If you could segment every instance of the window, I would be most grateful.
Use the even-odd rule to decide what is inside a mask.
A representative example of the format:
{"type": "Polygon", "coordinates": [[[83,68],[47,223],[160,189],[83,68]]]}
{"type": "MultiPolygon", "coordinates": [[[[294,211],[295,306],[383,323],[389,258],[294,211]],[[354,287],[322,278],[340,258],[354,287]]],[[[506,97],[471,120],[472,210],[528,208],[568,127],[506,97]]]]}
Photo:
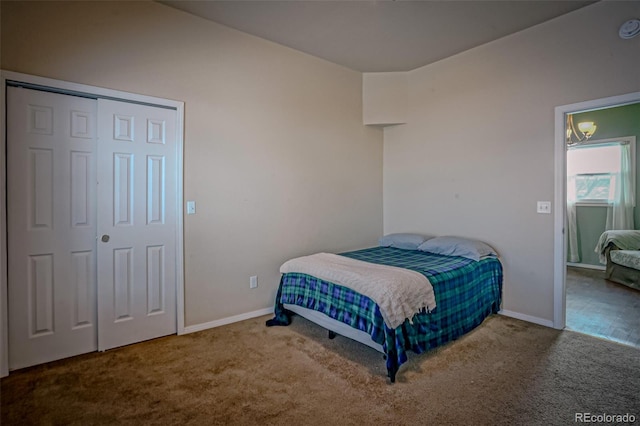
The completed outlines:
{"type": "Polygon", "coordinates": [[[578,174],[575,178],[575,183],[576,199],[581,201],[588,200],[607,202],[612,200],[615,189],[615,175],[611,173],[598,173],[594,174],[578,174]]]}
{"type": "Polygon", "coordinates": [[[630,182],[635,182],[635,155],[634,138],[622,138],[615,140],[602,141],[569,147],[567,154],[567,195],[569,200],[573,200],[577,203],[588,204],[610,204],[616,199],[616,193],[625,174],[629,173],[630,182]],[[622,144],[631,144],[631,167],[622,167],[622,144]]]}

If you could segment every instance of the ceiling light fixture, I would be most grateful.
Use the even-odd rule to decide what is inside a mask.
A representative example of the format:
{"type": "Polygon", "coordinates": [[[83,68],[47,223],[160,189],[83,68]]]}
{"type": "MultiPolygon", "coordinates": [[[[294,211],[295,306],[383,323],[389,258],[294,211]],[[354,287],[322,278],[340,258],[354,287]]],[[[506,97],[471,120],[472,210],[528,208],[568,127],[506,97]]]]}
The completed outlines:
{"type": "Polygon", "coordinates": [[[592,137],[595,132],[597,127],[593,121],[587,121],[578,123],[578,130],[577,132],[573,120],[573,114],[567,114],[566,135],[566,141],[568,145],[579,143],[587,140],[592,137]]]}

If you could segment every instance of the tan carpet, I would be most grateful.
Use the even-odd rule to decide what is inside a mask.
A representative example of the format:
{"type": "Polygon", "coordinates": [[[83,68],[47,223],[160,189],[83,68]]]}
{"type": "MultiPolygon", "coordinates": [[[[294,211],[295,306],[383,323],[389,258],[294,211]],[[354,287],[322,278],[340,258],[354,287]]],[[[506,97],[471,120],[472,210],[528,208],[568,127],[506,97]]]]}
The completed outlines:
{"type": "Polygon", "coordinates": [[[367,347],[340,336],[333,340],[327,339],[326,331],[297,316],[290,327],[265,328],[263,317],[184,336],[173,336],[101,353],[89,354],[15,372],[1,381],[1,425],[48,424],[268,425],[457,424],[574,424],[575,412],[617,414],[632,413],[640,423],[640,350],[567,331],[561,332],[501,316],[492,316],[473,332],[455,342],[427,354],[411,356],[409,362],[401,367],[395,384],[389,383],[381,354],[367,347]]]}

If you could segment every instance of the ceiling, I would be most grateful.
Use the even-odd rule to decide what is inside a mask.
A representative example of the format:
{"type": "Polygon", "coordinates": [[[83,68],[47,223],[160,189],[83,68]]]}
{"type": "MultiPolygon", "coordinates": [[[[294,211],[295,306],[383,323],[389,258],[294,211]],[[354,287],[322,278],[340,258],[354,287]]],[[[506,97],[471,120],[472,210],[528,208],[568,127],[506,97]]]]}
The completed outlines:
{"type": "Polygon", "coordinates": [[[291,1],[261,0],[203,1],[161,0],[160,3],[327,60],[361,72],[377,72],[408,71],[541,23],[590,4],[595,1],[537,0],[486,1],[482,0],[464,1],[391,1],[305,0],[291,1]]]}

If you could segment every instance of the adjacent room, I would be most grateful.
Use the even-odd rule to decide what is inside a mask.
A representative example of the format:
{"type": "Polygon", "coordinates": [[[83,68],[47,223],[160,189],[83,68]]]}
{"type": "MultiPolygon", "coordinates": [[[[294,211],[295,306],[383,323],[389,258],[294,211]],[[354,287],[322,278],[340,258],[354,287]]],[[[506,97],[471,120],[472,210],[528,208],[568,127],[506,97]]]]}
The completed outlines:
{"type": "Polygon", "coordinates": [[[639,213],[636,207],[637,193],[637,151],[635,146],[640,130],[640,102],[572,114],[569,123],[572,134],[568,135],[567,177],[568,244],[567,295],[567,328],[629,345],[640,346],[640,321],[638,281],[633,275],[635,270],[611,261],[610,251],[603,246],[617,243],[616,250],[628,250],[631,257],[640,247],[636,242],[639,213]],[[580,123],[593,124],[583,134],[579,129],[580,123]],[[622,156],[622,149],[628,149],[628,153],[622,156]]]}
{"type": "MultiPolygon", "coordinates": [[[[2,424],[413,424],[563,424],[580,421],[635,422],[640,415],[637,385],[640,381],[640,292],[633,258],[640,249],[637,158],[640,117],[640,1],[158,1],[0,1],[0,52],[3,154],[0,187],[0,411],[2,424]],[[433,344],[414,339],[410,327],[375,342],[369,322],[356,320],[368,332],[358,338],[301,310],[273,328],[264,324],[279,318],[288,261],[319,254],[364,260],[362,253],[380,253],[389,267],[398,239],[407,237],[415,257],[439,255],[457,258],[461,270],[481,269],[481,279],[460,278],[461,286],[492,285],[480,302],[472,288],[467,310],[439,319],[406,315],[405,322],[431,332],[455,318],[465,329],[433,344]],[[472,256],[433,251],[432,241],[472,243],[472,256]]],[[[376,304],[370,309],[389,331],[387,312],[376,304]]],[[[425,316],[438,308],[438,283],[434,305],[421,304],[425,316]]]]}

